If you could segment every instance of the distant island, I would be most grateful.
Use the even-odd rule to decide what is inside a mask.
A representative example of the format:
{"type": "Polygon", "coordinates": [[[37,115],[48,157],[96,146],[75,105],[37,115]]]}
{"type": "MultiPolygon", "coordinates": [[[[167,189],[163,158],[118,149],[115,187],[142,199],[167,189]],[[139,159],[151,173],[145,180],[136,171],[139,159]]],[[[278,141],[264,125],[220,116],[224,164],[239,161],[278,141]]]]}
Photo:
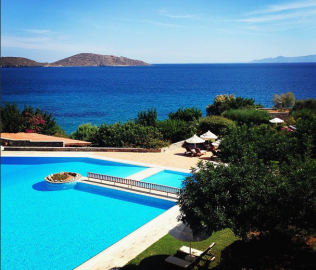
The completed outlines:
{"type": "Polygon", "coordinates": [[[281,56],[274,58],[268,58],[257,60],[252,61],[252,63],[307,63],[316,62],[316,54],[314,55],[303,56],[297,57],[285,57],[281,56]]]}
{"type": "Polygon", "coordinates": [[[124,57],[120,57],[109,55],[103,55],[88,53],[83,53],[74,55],[52,63],[42,63],[34,61],[33,60],[21,57],[1,57],[1,67],[89,67],[100,66],[98,67],[107,66],[149,66],[150,64],[144,62],[139,60],[135,60],[128,58],[124,57]]]}

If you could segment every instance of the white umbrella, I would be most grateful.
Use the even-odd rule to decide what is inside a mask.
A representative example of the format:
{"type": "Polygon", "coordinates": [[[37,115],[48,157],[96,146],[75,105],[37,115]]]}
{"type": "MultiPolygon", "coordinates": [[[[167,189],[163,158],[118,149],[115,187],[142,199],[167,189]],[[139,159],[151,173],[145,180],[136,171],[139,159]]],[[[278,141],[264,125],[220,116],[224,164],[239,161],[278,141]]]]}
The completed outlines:
{"type": "Polygon", "coordinates": [[[201,138],[196,135],[194,135],[194,136],[186,140],[187,143],[192,143],[194,144],[194,148],[196,147],[196,143],[200,143],[205,142],[205,140],[201,138]]]}
{"type": "Polygon", "coordinates": [[[219,147],[219,146],[221,142],[221,140],[218,140],[214,142],[213,141],[212,145],[218,147],[219,147]]]}
{"type": "Polygon", "coordinates": [[[283,120],[278,118],[274,118],[274,119],[268,121],[271,123],[275,123],[277,126],[278,123],[282,123],[285,121],[283,120]]]}
{"type": "Polygon", "coordinates": [[[218,137],[216,135],[209,131],[207,131],[207,132],[201,135],[200,138],[207,140],[213,139],[217,139],[218,137]]]}
{"type": "Polygon", "coordinates": [[[208,238],[209,237],[208,235],[204,233],[199,235],[194,235],[192,229],[186,224],[182,222],[168,232],[174,238],[178,240],[183,241],[190,242],[190,253],[188,258],[186,259],[192,259],[191,252],[191,242],[195,242],[202,241],[208,238]]]}

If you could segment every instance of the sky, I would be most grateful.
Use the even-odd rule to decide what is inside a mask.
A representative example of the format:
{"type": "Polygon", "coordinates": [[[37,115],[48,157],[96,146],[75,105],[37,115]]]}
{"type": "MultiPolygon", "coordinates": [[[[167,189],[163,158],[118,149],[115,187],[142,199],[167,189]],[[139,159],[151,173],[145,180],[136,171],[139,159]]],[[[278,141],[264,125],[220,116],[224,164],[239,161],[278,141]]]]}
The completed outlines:
{"type": "Polygon", "coordinates": [[[53,62],[80,53],[92,53],[106,55],[122,56],[151,63],[241,63],[264,58],[283,56],[288,57],[303,56],[316,54],[316,0],[278,0],[274,1],[264,0],[174,0],[67,0],[44,1],[40,0],[1,0],[1,56],[25,57],[40,62],[53,62]]]}

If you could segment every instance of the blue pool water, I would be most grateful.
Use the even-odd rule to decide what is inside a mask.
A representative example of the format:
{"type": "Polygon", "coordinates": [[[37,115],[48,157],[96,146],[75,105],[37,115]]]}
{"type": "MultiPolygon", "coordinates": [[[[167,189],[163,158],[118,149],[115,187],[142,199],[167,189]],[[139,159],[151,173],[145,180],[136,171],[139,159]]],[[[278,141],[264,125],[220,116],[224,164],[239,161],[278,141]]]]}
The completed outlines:
{"type": "Polygon", "coordinates": [[[179,172],[168,170],[164,170],[160,172],[142,180],[142,181],[150,183],[154,183],[162,185],[174,187],[179,188],[183,187],[182,186],[182,181],[186,179],[184,178],[188,176],[191,174],[179,172]]]}
{"type": "Polygon", "coordinates": [[[174,205],[172,202],[105,188],[96,188],[83,183],[78,183],[74,189],[55,191],[51,191],[46,188],[44,177],[50,173],[69,170],[82,173],[88,168],[100,172],[123,177],[127,174],[132,174],[145,168],[131,165],[86,159],[80,161],[75,158],[25,158],[1,157],[1,269],[73,269],[162,213],[174,205]]]}
{"type": "Polygon", "coordinates": [[[71,171],[79,173],[84,176],[87,176],[88,171],[96,173],[105,174],[120,177],[126,177],[141,171],[148,168],[146,167],[133,165],[90,158],[60,157],[25,157],[21,158],[11,157],[2,157],[1,164],[8,165],[15,165],[14,167],[10,166],[5,166],[1,174],[5,174],[12,172],[10,171],[13,167],[13,170],[22,170],[26,167],[27,168],[32,167],[36,168],[37,174],[41,174],[41,177],[45,177],[49,174],[55,173],[63,171],[71,171]]]}

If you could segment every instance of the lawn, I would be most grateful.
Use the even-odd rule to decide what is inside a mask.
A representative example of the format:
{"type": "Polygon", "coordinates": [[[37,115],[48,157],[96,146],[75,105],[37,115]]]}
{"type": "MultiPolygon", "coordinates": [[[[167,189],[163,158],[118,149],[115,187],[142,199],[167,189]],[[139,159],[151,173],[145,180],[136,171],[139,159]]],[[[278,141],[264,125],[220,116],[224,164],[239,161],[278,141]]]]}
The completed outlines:
{"type": "MultiPolygon", "coordinates": [[[[125,266],[121,269],[130,270],[151,269],[149,270],[168,269],[164,261],[169,255],[174,255],[178,256],[177,251],[180,247],[184,245],[189,246],[189,242],[184,242],[174,239],[171,235],[167,234],[131,261],[125,266]]],[[[192,242],[192,248],[200,250],[205,250],[210,244],[214,242],[216,243],[212,249],[212,253],[217,258],[209,265],[209,269],[213,268],[219,264],[221,257],[221,253],[224,249],[235,241],[239,239],[234,235],[230,229],[226,229],[221,231],[213,233],[211,237],[203,241],[199,242],[192,242]]],[[[171,267],[168,268],[172,269],[171,267]]]]}
{"type": "MultiPolygon", "coordinates": [[[[216,257],[215,261],[206,263],[203,267],[194,267],[197,269],[211,269],[215,270],[230,269],[234,269],[239,270],[243,268],[248,269],[272,269],[270,270],[288,269],[307,270],[316,269],[316,239],[312,238],[308,243],[294,243],[284,238],[272,239],[270,237],[245,241],[241,241],[240,238],[236,237],[230,229],[226,229],[221,231],[213,233],[209,239],[199,242],[192,242],[192,248],[200,250],[205,250],[212,242],[216,243],[212,250],[212,254],[216,257]]],[[[169,255],[180,257],[184,255],[176,251],[183,245],[189,246],[189,243],[176,240],[171,236],[167,234],[131,261],[121,269],[128,270],[158,270],[166,269],[171,270],[179,268],[165,264],[165,260],[169,255]]]]}

